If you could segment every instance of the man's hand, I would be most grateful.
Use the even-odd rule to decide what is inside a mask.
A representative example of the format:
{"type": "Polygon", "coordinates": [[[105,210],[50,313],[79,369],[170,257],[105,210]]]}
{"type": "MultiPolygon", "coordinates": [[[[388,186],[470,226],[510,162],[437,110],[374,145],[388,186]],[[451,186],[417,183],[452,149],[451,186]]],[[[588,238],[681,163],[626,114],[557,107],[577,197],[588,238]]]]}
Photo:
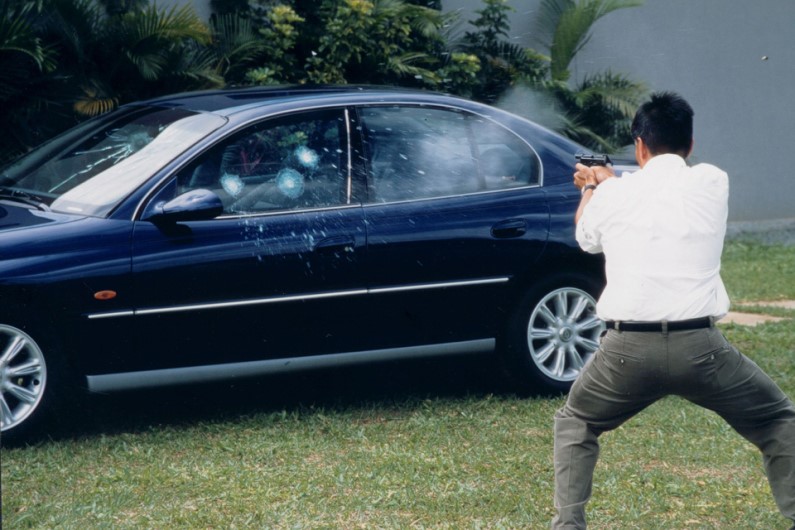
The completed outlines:
{"type": "Polygon", "coordinates": [[[582,189],[586,185],[592,185],[597,186],[609,178],[615,177],[616,176],[611,166],[588,166],[578,163],[575,167],[576,170],[574,174],[574,184],[578,189],[582,189]]]}
{"type": "MultiPolygon", "coordinates": [[[[611,166],[588,166],[579,163],[575,165],[574,183],[577,188],[582,190],[584,186],[589,185],[597,186],[608,179],[616,176],[611,166]]],[[[594,191],[588,191],[583,193],[582,197],[575,215],[575,224],[578,223],[583,214],[585,207],[589,202],[594,191]]]]}

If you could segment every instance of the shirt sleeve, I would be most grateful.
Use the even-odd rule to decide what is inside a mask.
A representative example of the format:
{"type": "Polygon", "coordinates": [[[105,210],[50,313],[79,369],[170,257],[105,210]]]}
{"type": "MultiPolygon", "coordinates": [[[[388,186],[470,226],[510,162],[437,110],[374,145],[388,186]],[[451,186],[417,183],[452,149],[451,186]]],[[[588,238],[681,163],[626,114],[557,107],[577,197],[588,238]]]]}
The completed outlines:
{"type": "Polygon", "coordinates": [[[600,202],[595,192],[589,202],[585,207],[579,221],[576,226],[576,239],[582,250],[594,254],[602,252],[601,233],[599,230],[598,218],[600,202]]]}

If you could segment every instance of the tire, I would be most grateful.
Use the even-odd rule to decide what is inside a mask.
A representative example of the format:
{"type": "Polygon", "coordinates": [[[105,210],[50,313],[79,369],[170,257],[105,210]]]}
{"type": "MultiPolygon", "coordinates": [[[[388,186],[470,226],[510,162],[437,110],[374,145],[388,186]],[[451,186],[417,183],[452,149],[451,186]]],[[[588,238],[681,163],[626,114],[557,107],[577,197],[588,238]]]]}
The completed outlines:
{"type": "Polygon", "coordinates": [[[596,315],[596,297],[600,291],[598,283],[586,277],[577,275],[558,276],[540,286],[529,289],[521,298],[510,319],[505,337],[504,358],[510,380],[520,392],[567,392],[582,369],[598,347],[600,337],[604,329],[604,324],[596,315]]]}
{"type": "Polygon", "coordinates": [[[25,331],[10,325],[0,324],[0,441],[5,446],[25,440],[31,440],[35,435],[44,433],[45,420],[53,406],[53,380],[56,376],[52,366],[48,366],[43,350],[35,340],[25,331]]]}

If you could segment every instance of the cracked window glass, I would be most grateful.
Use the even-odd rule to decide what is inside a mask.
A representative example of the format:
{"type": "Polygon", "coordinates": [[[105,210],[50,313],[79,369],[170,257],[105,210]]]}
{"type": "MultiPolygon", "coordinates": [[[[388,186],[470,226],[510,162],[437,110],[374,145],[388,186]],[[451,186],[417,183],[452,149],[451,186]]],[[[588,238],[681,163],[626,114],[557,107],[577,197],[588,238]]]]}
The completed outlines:
{"type": "Polygon", "coordinates": [[[188,147],[223,124],[224,120],[218,116],[197,114],[181,109],[131,107],[91,120],[60,136],[6,168],[0,178],[0,186],[11,192],[33,197],[57,211],[98,216],[106,215],[125,197],[188,147]]]}
{"type": "Polygon", "coordinates": [[[339,110],[309,112],[266,121],[237,134],[211,149],[177,176],[175,195],[198,188],[209,189],[222,199],[225,214],[251,214],[272,211],[336,206],[350,202],[350,189],[347,170],[346,129],[343,112],[339,110]]]}

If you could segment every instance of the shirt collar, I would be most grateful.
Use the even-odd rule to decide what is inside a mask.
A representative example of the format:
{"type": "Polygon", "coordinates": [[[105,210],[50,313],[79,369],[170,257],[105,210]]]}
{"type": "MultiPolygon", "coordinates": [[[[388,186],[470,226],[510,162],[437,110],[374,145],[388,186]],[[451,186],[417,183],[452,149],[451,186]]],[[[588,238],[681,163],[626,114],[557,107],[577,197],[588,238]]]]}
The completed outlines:
{"type": "Polygon", "coordinates": [[[660,170],[670,170],[679,169],[687,166],[686,161],[681,156],[674,154],[662,154],[652,157],[646,164],[643,169],[655,171],[660,170]]]}

